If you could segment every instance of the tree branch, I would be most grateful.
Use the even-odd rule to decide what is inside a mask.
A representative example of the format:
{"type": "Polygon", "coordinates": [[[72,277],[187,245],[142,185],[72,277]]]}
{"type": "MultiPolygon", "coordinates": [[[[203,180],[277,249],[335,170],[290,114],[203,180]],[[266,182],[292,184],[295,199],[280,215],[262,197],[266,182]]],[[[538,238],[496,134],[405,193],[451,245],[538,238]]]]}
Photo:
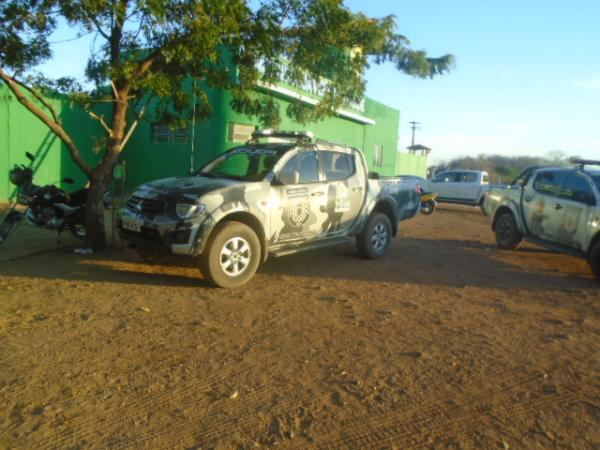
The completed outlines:
{"type": "Polygon", "coordinates": [[[87,16],[88,18],[93,24],[96,28],[99,34],[104,37],[107,41],[110,41],[110,37],[109,34],[104,31],[101,27],[97,19],[92,16],[87,16]]]}
{"type": "Polygon", "coordinates": [[[41,103],[51,112],[53,119],[57,124],[61,125],[61,121],[59,116],[55,108],[51,103],[46,100],[38,90],[31,87],[27,85],[21,81],[13,77],[11,79],[20,86],[27,90],[29,92],[41,103]]]}
{"type": "Polygon", "coordinates": [[[115,98],[115,100],[118,100],[119,98],[119,94],[117,90],[116,86],[113,79],[112,81],[111,79],[111,87],[112,87],[115,98]]]}
{"type": "Polygon", "coordinates": [[[16,97],[18,101],[41,121],[48,126],[53,133],[60,138],[70,152],[72,158],[85,174],[91,177],[93,173],[93,168],[85,162],[78,148],[69,135],[62,126],[61,123],[51,119],[36,104],[29,100],[20,88],[20,84],[12,78],[0,67],[0,77],[7,85],[16,97]]]}
{"type": "Polygon", "coordinates": [[[150,98],[151,97],[148,97],[145,102],[140,112],[136,117],[136,119],[132,125],[131,126],[121,144],[121,148],[123,149],[134,132],[143,116],[145,115],[150,98]]]}
{"type": "Polygon", "coordinates": [[[144,60],[140,62],[137,70],[134,76],[134,79],[138,79],[144,75],[156,61],[159,58],[160,54],[158,51],[153,53],[144,60]]]}
{"type": "Polygon", "coordinates": [[[98,121],[107,132],[111,138],[113,134],[111,129],[110,128],[106,123],[103,116],[100,116],[92,111],[88,111],[89,115],[98,121]]]}

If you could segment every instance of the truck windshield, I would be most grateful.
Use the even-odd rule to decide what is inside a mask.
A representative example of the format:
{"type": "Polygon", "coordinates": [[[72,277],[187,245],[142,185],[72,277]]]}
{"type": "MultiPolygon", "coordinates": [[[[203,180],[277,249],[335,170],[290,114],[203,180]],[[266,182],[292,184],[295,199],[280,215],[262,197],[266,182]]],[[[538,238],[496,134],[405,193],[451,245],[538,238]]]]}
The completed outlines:
{"type": "Polygon", "coordinates": [[[600,190],[600,172],[596,173],[591,174],[591,176],[595,183],[598,189],[600,190]]]}
{"type": "Polygon", "coordinates": [[[257,148],[248,148],[240,147],[230,151],[210,162],[198,171],[196,175],[204,176],[214,178],[224,178],[247,181],[261,181],[271,171],[278,160],[288,150],[257,148]]]}

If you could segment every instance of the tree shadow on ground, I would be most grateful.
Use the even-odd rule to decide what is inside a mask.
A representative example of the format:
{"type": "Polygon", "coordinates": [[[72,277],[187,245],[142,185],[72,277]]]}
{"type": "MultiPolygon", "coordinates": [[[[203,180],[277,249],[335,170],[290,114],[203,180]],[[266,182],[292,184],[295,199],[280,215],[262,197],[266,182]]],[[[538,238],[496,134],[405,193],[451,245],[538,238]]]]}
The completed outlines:
{"type": "Polygon", "coordinates": [[[66,247],[26,257],[21,257],[15,260],[0,262],[0,274],[5,276],[71,280],[77,281],[139,285],[173,286],[195,288],[208,286],[197,269],[185,265],[157,264],[147,264],[130,251],[124,251],[110,250],[97,255],[89,255],[81,256],[73,253],[73,247],[66,247]]]}
{"type": "Polygon", "coordinates": [[[345,279],[354,279],[400,283],[422,284],[436,286],[462,287],[467,286],[490,288],[513,288],[531,290],[544,289],[597,289],[596,285],[591,278],[585,261],[568,256],[551,253],[546,250],[526,247],[515,252],[502,252],[492,245],[472,240],[439,240],[402,237],[394,241],[389,255],[379,260],[369,260],[361,259],[352,245],[321,250],[268,261],[261,269],[261,273],[294,276],[345,279]],[[547,270],[532,270],[514,261],[505,260],[506,255],[532,259],[533,264],[536,258],[543,256],[545,260],[552,259],[556,266],[547,270]],[[578,275],[560,270],[566,258],[580,270],[578,275]]]}
{"type": "MultiPolygon", "coordinates": [[[[366,260],[359,257],[353,245],[344,245],[272,259],[258,269],[265,282],[270,277],[277,276],[276,282],[281,282],[280,276],[309,278],[354,280],[431,286],[460,287],[468,286],[486,288],[537,290],[560,289],[597,289],[583,260],[531,248],[515,252],[502,252],[492,245],[473,240],[439,240],[402,237],[393,241],[389,255],[379,260],[366,260]],[[544,269],[521,264],[523,257],[534,266],[537,259],[542,257],[546,262],[544,269]],[[566,264],[575,265],[575,271],[566,271],[561,268],[566,264]]],[[[209,288],[192,260],[176,260],[174,264],[161,264],[149,265],[143,261],[131,250],[122,251],[112,250],[98,255],[82,256],[74,255],[69,247],[33,256],[0,263],[0,272],[5,276],[71,280],[93,282],[164,286],[175,286],[185,288],[209,288]]]]}

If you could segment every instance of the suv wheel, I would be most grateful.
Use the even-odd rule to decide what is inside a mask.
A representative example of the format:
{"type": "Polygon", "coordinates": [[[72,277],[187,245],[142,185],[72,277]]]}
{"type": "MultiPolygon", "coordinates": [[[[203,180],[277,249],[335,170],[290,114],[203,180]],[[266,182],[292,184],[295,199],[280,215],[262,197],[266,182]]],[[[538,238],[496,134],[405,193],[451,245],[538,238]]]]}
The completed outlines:
{"type": "Polygon", "coordinates": [[[597,281],[600,282],[600,242],[597,242],[592,249],[590,253],[589,261],[591,269],[597,281]]]}
{"type": "Polygon", "coordinates": [[[502,249],[509,249],[511,250],[516,249],[522,240],[522,236],[518,229],[518,228],[512,213],[505,212],[496,220],[495,230],[497,246],[502,249]]]}
{"type": "Polygon", "coordinates": [[[199,257],[200,269],[207,281],[215,286],[229,288],[240,286],[250,280],[255,273],[259,265],[261,257],[261,249],[259,240],[255,232],[248,226],[242,223],[231,221],[217,227],[206,249],[199,257]]]}
{"type": "Polygon", "coordinates": [[[376,259],[382,257],[388,252],[391,242],[391,236],[392,232],[390,220],[385,214],[376,212],[371,215],[363,231],[356,236],[356,243],[359,254],[363,257],[370,259],[376,259]]]}

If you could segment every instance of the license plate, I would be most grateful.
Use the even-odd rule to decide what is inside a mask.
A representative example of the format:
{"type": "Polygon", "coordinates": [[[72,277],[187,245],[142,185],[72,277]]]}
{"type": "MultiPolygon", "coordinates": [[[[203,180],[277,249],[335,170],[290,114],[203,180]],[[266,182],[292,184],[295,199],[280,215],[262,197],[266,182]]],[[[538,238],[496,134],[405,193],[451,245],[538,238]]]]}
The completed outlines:
{"type": "Polygon", "coordinates": [[[127,217],[122,217],[122,224],[123,228],[132,231],[136,232],[140,232],[143,224],[143,220],[135,218],[127,217]]]}

